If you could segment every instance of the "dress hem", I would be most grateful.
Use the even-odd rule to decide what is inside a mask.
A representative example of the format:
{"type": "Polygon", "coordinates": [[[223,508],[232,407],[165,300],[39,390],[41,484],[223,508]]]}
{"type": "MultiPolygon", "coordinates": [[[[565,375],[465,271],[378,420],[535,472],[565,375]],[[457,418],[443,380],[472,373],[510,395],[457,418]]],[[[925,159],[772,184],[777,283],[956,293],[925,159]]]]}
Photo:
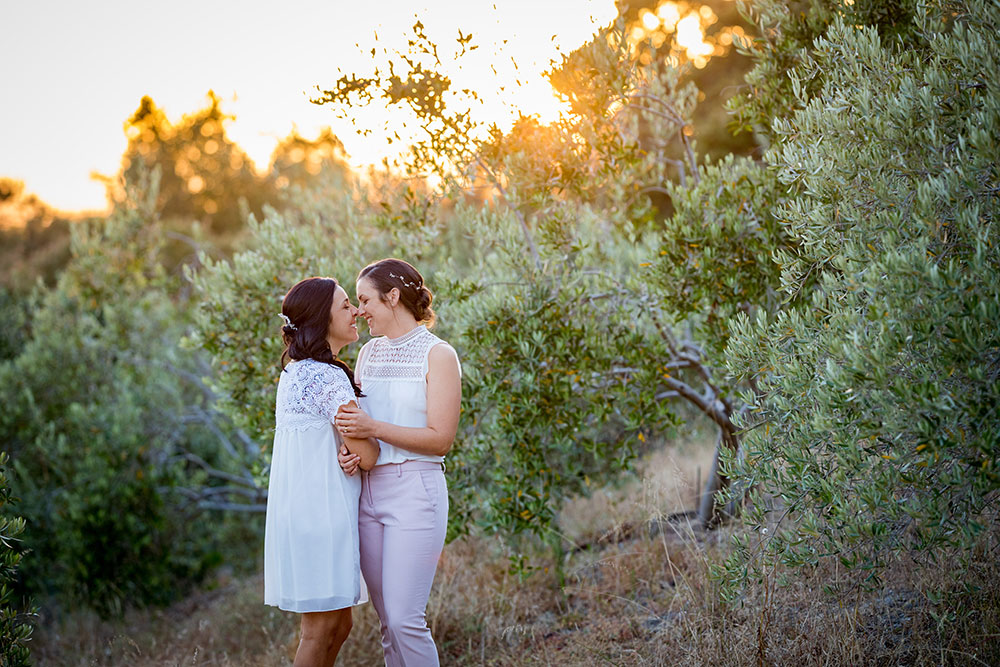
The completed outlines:
{"type": "Polygon", "coordinates": [[[276,602],[272,601],[265,601],[264,605],[276,607],[284,611],[296,613],[313,613],[339,610],[343,609],[352,608],[367,603],[367,599],[362,599],[354,602],[345,604],[341,601],[314,601],[298,602],[298,603],[287,601],[276,602]]]}

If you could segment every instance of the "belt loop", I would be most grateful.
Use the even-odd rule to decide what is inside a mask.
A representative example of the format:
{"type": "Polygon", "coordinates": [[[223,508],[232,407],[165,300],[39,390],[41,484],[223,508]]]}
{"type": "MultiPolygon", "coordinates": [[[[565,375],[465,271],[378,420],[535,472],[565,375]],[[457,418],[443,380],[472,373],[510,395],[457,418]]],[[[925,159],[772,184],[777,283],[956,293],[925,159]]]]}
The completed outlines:
{"type": "Polygon", "coordinates": [[[396,464],[397,476],[397,477],[401,477],[402,473],[402,464],[396,464]]]}

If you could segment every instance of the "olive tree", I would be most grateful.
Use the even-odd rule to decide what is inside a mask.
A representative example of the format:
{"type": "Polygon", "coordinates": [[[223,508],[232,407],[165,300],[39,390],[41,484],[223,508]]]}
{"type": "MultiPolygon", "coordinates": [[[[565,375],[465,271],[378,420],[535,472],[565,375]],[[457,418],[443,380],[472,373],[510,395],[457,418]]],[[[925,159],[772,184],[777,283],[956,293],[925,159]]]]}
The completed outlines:
{"type": "Polygon", "coordinates": [[[732,584],[779,563],[798,565],[834,559],[861,576],[850,581],[875,583],[884,566],[903,553],[920,561],[967,554],[983,532],[995,528],[1000,390],[1000,262],[996,224],[1000,97],[995,76],[1000,60],[995,37],[1000,17],[995,3],[972,2],[870,3],[855,9],[835,3],[816,3],[801,17],[791,16],[782,2],[754,3],[762,37],[751,48],[759,64],[747,79],[754,87],[739,106],[741,117],[767,135],[774,222],[792,241],[773,255],[780,272],[779,302],[737,321],[727,349],[728,371],[758,388],[744,397],[749,407],[744,457],[726,462],[731,475],[756,489],[749,521],[760,533],[741,540],[724,573],[732,584]]]}

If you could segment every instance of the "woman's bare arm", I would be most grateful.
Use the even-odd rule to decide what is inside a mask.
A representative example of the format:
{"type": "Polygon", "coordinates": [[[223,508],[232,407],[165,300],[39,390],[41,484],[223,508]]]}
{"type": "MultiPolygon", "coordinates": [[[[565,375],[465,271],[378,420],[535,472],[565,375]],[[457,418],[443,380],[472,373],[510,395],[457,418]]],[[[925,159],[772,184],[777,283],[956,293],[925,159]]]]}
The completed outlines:
{"type": "MultiPolygon", "coordinates": [[[[359,438],[347,435],[341,433],[343,444],[349,452],[356,455],[360,458],[359,465],[363,470],[369,470],[374,466],[378,456],[379,450],[378,441],[371,437],[359,438]]],[[[357,404],[354,400],[342,406],[342,408],[357,409],[357,404]]]]}

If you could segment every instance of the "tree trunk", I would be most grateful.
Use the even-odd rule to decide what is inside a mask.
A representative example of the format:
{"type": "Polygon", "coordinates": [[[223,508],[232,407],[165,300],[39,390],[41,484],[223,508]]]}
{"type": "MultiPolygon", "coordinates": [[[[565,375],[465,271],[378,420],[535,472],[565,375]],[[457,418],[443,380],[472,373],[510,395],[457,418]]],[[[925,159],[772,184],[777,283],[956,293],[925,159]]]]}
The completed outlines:
{"type": "Polygon", "coordinates": [[[735,426],[730,423],[728,427],[720,426],[718,438],[711,467],[700,499],[698,511],[698,520],[702,527],[707,530],[715,528],[726,519],[735,515],[740,506],[739,502],[730,502],[724,506],[718,502],[717,494],[727,488],[729,484],[729,479],[721,474],[720,467],[720,458],[723,447],[735,452],[738,451],[739,443],[735,431],[735,426]]]}

